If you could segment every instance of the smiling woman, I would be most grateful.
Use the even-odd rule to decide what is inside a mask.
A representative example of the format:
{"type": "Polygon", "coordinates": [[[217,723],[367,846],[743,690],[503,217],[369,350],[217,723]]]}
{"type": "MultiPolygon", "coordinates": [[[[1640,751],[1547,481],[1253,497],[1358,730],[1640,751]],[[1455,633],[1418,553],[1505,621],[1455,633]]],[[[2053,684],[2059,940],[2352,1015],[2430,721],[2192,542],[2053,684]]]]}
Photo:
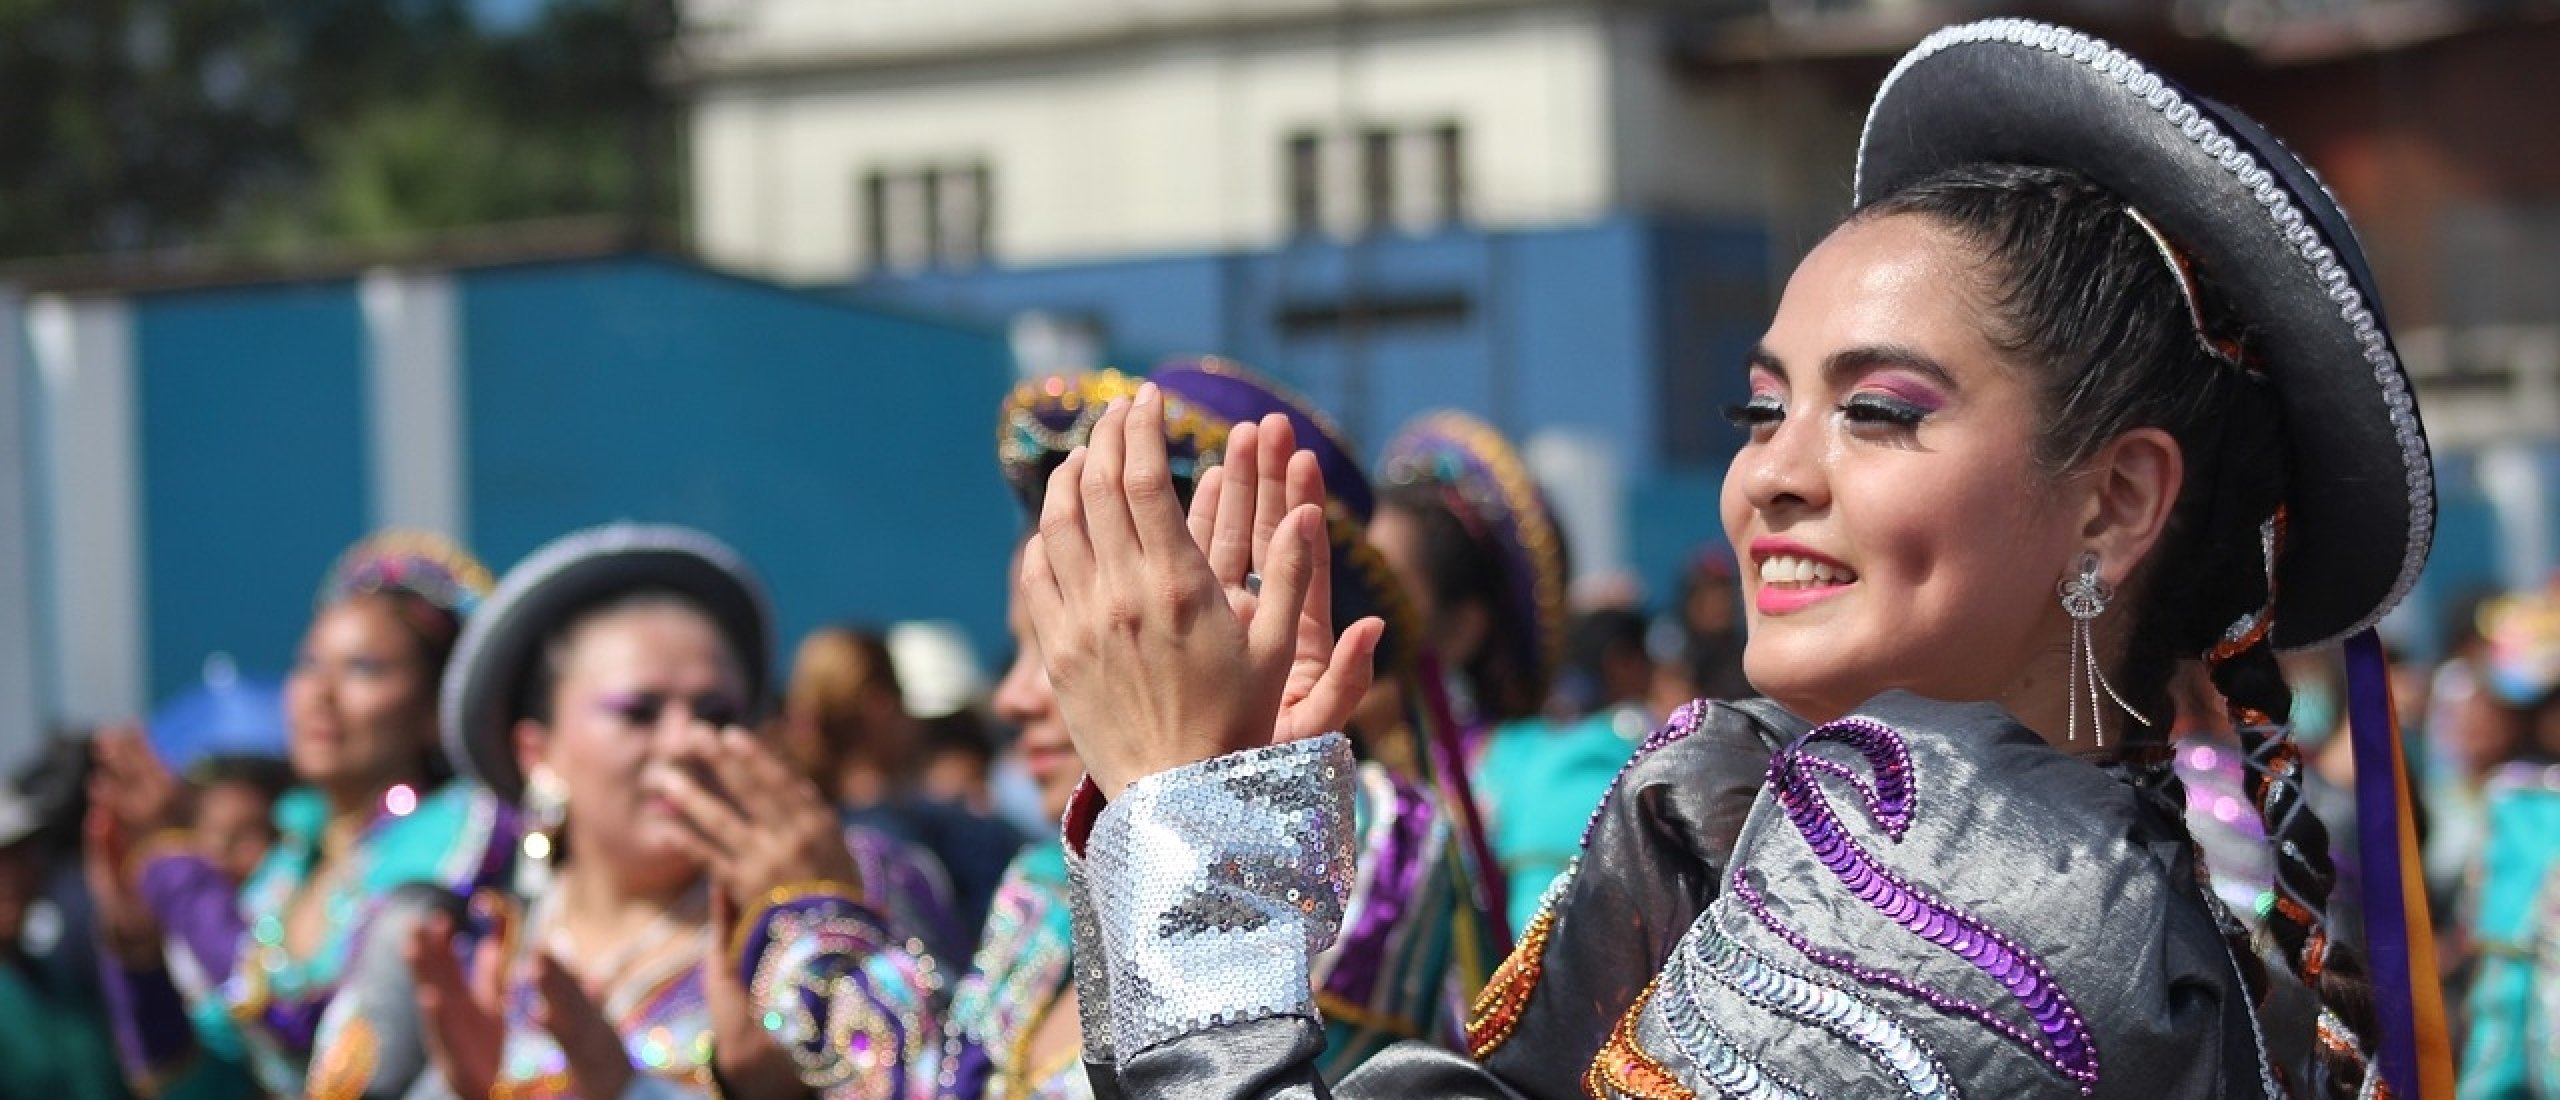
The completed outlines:
{"type": "Polygon", "coordinates": [[[765,1035],[742,974],[729,965],[727,932],[738,912],[823,881],[862,898],[853,915],[883,946],[875,961],[883,973],[902,976],[888,995],[918,1005],[933,994],[932,962],[908,940],[918,892],[940,884],[906,848],[866,830],[845,831],[816,791],[743,727],[756,718],[771,657],[762,588],[733,550],[688,528],[620,525],[572,533],[538,550],[503,578],[461,642],[443,685],[445,743],[463,770],[524,812],[527,827],[512,894],[486,893],[465,908],[451,897],[408,897],[402,920],[370,928],[345,991],[321,1024],[311,1096],[659,1097],[729,1092],[756,1096],[797,1078],[790,1051],[765,1035]]]}
{"type": "MultiPolygon", "coordinates": [[[[1687,705],[1640,749],[1469,1022],[1473,1059],[1398,1046],[1330,1088],[1313,1071],[1323,1041],[1307,961],[1344,926],[1348,749],[1338,730],[1367,674],[1358,645],[1275,644],[1305,582],[1311,499],[1273,481],[1253,525],[1187,531],[1164,486],[1163,397],[1148,390],[1102,414],[1089,449],[1057,470],[1021,583],[1058,706],[1093,780],[1069,808],[1088,1071],[1099,1094],[1162,1097],[2125,1097],[2446,1095],[2408,962],[2426,927],[2394,902],[2375,926],[2379,982],[2324,930],[2328,840],[2300,804],[2276,649],[2357,638],[2405,594],[2432,541],[2433,479],[2426,444],[2352,231],[2308,170],[2246,118],[2185,91],[2103,43],[2060,28],[2006,19],[1939,31],[1903,60],[1880,90],[1860,153],[1860,206],[1797,270],[1754,358],[1721,507],[1750,598],[1747,672],[1767,701],[1687,705]],[[2253,930],[2207,892],[2160,728],[2180,664],[2202,664],[2235,712],[2280,867],[2274,903],[2253,930]],[[1225,590],[1201,548],[1257,532],[1258,597],[1225,590]]],[[[2386,711],[2367,828],[2399,841],[2386,711]]]]}
{"type": "MultiPolygon", "coordinates": [[[[234,878],[202,855],[177,831],[180,788],[138,734],[101,738],[87,853],[90,885],[119,951],[108,978],[129,1075],[185,1097],[241,1095],[252,1086],[280,1096],[305,1092],[323,1013],[339,1000],[369,932],[402,925],[405,892],[453,897],[500,878],[514,837],[512,817],[477,784],[453,782],[435,741],[438,677],[490,582],[483,566],[438,535],[393,531],[369,538],[346,551],[324,583],[285,690],[290,761],[298,786],[275,802],[276,843],[246,878],[234,878]]],[[[404,1009],[385,1018],[395,1027],[410,1015],[404,1009]]]]}

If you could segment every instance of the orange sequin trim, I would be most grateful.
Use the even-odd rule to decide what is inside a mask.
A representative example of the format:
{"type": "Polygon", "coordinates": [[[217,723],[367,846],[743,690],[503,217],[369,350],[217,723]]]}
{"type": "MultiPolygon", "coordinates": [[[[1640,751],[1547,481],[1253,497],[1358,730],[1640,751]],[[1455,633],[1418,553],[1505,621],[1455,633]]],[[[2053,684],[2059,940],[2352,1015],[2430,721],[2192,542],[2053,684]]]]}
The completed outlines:
{"type": "Polygon", "coordinates": [[[305,1096],[311,1100],[358,1100],[369,1085],[378,1060],[379,1042],[369,1021],[361,1016],[351,1016],[315,1061],[307,1078],[305,1096]]]}
{"type": "Polygon", "coordinates": [[[1480,1060],[1488,1057],[1511,1036],[1542,974],[1544,950],[1555,920],[1552,909],[1542,909],[1527,927],[1518,946],[1497,969],[1474,1002],[1465,1028],[1471,1055],[1480,1060]]]}
{"type": "MultiPolygon", "coordinates": [[[[2267,601],[2254,615],[2251,627],[2240,637],[2221,642],[2209,650],[2206,658],[2209,663],[2217,665],[2232,659],[2265,641],[2270,633],[2275,619],[2277,590],[2272,572],[2268,579],[2267,601]]],[[[2286,509],[2280,505],[2271,516],[2273,556],[2280,559],[2284,549],[2288,518],[2286,509]]],[[[2256,720],[2264,724],[2264,715],[2259,714],[2256,720]]]]}
{"type": "Polygon", "coordinates": [[[1640,1018],[1658,984],[1658,979],[1645,987],[1622,1016],[1585,1075],[1584,1090],[1595,1098],[1622,1096],[1638,1100],[1697,1100],[1696,1095],[1636,1043],[1635,1031],[1640,1018]]]}

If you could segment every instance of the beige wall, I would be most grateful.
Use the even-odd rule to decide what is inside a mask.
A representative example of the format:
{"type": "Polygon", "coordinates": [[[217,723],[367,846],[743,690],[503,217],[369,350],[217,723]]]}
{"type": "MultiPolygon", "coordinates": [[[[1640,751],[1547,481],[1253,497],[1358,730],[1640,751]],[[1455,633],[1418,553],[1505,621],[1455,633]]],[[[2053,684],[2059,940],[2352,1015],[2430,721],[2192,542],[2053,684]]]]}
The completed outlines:
{"type": "MultiPolygon", "coordinates": [[[[750,71],[703,77],[693,90],[694,222],[698,248],[717,263],[799,279],[853,275],[861,258],[859,181],[868,170],[978,160],[993,170],[993,257],[1008,264],[1270,244],[1285,232],[1284,143],[1292,131],[1455,121],[1463,127],[1471,220],[1500,227],[1586,220],[1609,208],[1608,39],[1600,18],[1589,12],[1543,7],[1456,11],[1423,16],[1126,41],[988,58],[750,71]]],[[[1010,11],[1029,19],[1077,6],[1058,0],[951,1],[952,14],[1010,11]]],[[[843,8],[922,9],[917,0],[875,0],[843,8]]],[[[799,26],[783,16],[801,3],[767,4],[775,28],[799,26]]]]}

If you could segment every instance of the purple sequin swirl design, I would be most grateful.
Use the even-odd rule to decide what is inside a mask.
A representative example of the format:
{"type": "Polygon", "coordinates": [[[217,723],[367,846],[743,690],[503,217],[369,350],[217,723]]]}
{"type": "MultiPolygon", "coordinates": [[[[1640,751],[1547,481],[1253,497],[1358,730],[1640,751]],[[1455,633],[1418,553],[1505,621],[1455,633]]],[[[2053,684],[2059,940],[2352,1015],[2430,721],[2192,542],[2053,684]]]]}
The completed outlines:
{"type": "Polygon", "coordinates": [[[1777,934],[1816,961],[1860,979],[1915,994],[1933,1006],[1974,1016],[2014,1039],[2022,1039],[2041,1060],[2089,1092],[2099,1073],[2094,1039],[2080,1013],[2039,959],[1981,920],[1914,887],[1861,849],[1835,814],[1817,776],[1828,774],[1850,785],[1889,840],[1899,844],[1911,824],[1916,800],[1910,751],[1900,732],[1880,722],[1854,715],[1816,727],[1772,759],[1768,781],[1783,811],[1818,859],[1853,895],[1910,932],[1966,961],[2000,984],[2033,1019],[2041,1037],[1999,1024],[1989,1011],[1903,981],[1877,982],[1869,967],[1844,967],[1848,960],[1813,950],[1803,937],[1781,927],[1737,871],[1733,880],[1746,905],[1777,934]],[[1839,743],[1853,749],[1868,763],[1872,782],[1837,763],[1811,755],[1807,750],[1817,742],[1839,743]]]}

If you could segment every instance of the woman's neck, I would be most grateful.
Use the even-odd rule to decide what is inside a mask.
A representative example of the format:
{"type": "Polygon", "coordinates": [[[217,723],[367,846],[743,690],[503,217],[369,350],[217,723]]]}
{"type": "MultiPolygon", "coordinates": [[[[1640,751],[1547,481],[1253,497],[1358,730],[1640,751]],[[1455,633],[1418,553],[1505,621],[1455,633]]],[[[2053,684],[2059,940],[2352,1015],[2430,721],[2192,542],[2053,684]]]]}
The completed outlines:
{"type": "Polygon", "coordinates": [[[384,810],[387,796],[394,787],[412,783],[412,777],[396,776],[377,780],[339,785],[324,791],[329,810],[320,840],[322,856],[332,858],[350,849],[384,810]]]}
{"type": "Polygon", "coordinates": [[[573,859],[561,870],[553,889],[558,893],[559,918],[579,939],[599,943],[620,941],[661,915],[696,924],[705,918],[705,899],[698,888],[704,879],[699,873],[664,882],[641,881],[618,873],[604,860],[573,859]]]}

